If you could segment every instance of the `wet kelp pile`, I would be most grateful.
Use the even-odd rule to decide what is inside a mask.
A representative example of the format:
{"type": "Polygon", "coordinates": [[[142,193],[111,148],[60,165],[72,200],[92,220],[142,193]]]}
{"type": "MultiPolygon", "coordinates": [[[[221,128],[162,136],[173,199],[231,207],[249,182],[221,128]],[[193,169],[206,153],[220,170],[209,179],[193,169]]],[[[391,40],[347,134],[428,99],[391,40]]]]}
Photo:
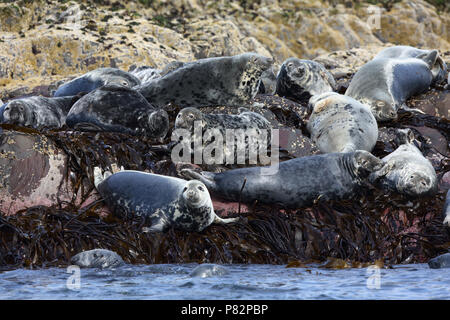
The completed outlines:
{"type": "MultiPolygon", "coordinates": [[[[248,212],[228,212],[227,215],[243,217],[239,222],[231,225],[213,225],[198,234],[172,229],[163,234],[142,232],[144,221],[138,218],[123,220],[108,213],[93,187],[93,167],[111,168],[113,164],[131,169],[176,176],[180,168],[170,160],[170,153],[165,146],[158,147],[157,142],[125,135],[105,133],[83,133],[64,130],[42,132],[2,125],[2,130],[44,136],[67,155],[65,178],[72,191],[72,200],[57,201],[53,206],[34,206],[20,210],[14,214],[0,214],[0,267],[65,266],[72,255],[84,250],[103,248],[115,251],[128,263],[183,263],[190,262],[287,264],[294,261],[317,262],[333,257],[353,262],[369,262],[382,261],[388,264],[422,262],[447,251],[450,246],[450,229],[442,225],[443,217],[442,212],[448,180],[444,174],[450,171],[448,152],[450,121],[435,116],[401,111],[398,121],[384,125],[379,131],[387,131],[380,138],[373,153],[380,158],[397,148],[389,130],[395,127],[409,127],[414,130],[418,146],[427,157],[432,158],[441,186],[439,193],[433,197],[413,200],[370,187],[359,191],[351,201],[318,202],[311,207],[294,210],[257,204],[247,204],[248,212]],[[444,138],[445,151],[435,145],[436,141],[444,138]],[[430,131],[440,139],[429,136],[430,131]]],[[[276,104],[281,98],[267,97],[270,108],[282,126],[302,129],[303,107],[287,108],[276,104]]],[[[169,110],[172,124],[179,109],[173,105],[169,110]]],[[[163,144],[170,143],[170,133],[163,144]]],[[[258,96],[259,101],[265,100],[264,96],[258,96]]]]}

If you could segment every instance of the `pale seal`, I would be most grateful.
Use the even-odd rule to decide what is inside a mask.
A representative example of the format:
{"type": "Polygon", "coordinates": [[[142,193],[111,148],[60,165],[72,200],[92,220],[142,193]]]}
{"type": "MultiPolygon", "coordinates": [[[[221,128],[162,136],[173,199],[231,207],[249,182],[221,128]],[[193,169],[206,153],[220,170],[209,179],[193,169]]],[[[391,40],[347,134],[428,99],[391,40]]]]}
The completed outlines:
{"type": "Polygon", "coordinates": [[[30,97],[13,100],[10,101],[2,107],[2,123],[13,124],[26,127],[38,128],[61,128],[65,123],[67,115],[72,106],[80,97],[74,96],[54,98],[50,98],[39,96],[33,96],[35,97],[30,97]]]}
{"type": "Polygon", "coordinates": [[[99,68],[76,78],[60,86],[54,94],[54,97],[69,96],[73,96],[83,92],[84,93],[88,93],[103,85],[114,84],[125,86],[131,88],[140,84],[140,79],[129,73],[116,68],[99,68]]]}
{"type": "Polygon", "coordinates": [[[149,67],[150,66],[142,66],[136,68],[129,72],[140,80],[140,83],[143,84],[151,81],[152,80],[156,79],[161,77],[161,70],[149,67]]]}
{"type": "Polygon", "coordinates": [[[369,180],[374,184],[385,189],[409,196],[416,197],[435,194],[437,191],[437,178],[436,173],[429,160],[424,157],[421,152],[413,143],[414,139],[414,135],[410,129],[400,129],[397,133],[399,142],[402,143],[396,150],[382,159],[384,166],[379,170],[371,174],[369,180]]]}
{"type": "Polygon", "coordinates": [[[225,267],[215,264],[202,264],[198,266],[190,273],[191,278],[192,277],[198,277],[203,278],[217,276],[221,276],[229,274],[229,272],[225,267]]]}
{"type": "Polygon", "coordinates": [[[198,173],[190,169],[185,169],[181,171],[184,176],[202,181],[211,192],[224,199],[234,201],[240,201],[248,203],[255,201],[268,204],[277,204],[283,207],[296,208],[312,205],[315,200],[332,200],[348,198],[353,196],[357,188],[365,183],[365,178],[372,172],[380,168],[382,164],[381,160],[375,157],[368,152],[361,150],[351,153],[334,153],[304,157],[281,162],[275,174],[269,171],[263,173],[260,167],[244,168],[231,170],[220,173],[203,172],[198,173]]]}
{"type": "Polygon", "coordinates": [[[84,131],[100,131],[125,133],[133,135],[142,135],[153,138],[163,138],[167,134],[169,127],[169,122],[168,115],[166,111],[153,106],[138,92],[133,89],[123,86],[117,85],[105,85],[91,92],[84,96],[73,105],[67,117],[66,122],[69,127],[84,131]]]}
{"type": "Polygon", "coordinates": [[[419,49],[414,47],[408,46],[395,46],[384,49],[375,56],[374,59],[381,58],[420,58],[425,57],[434,51],[438,52],[436,61],[432,67],[431,71],[433,75],[433,83],[440,83],[444,81],[447,73],[447,66],[437,50],[431,50],[419,49]]]}
{"type": "Polygon", "coordinates": [[[74,265],[84,268],[113,268],[121,266],[125,264],[122,258],[116,253],[112,251],[104,249],[92,249],[94,250],[84,251],[77,254],[71,258],[70,262],[74,265]]]}
{"type": "Polygon", "coordinates": [[[427,91],[431,84],[433,79],[431,70],[436,63],[437,55],[437,51],[431,51],[430,53],[419,58],[378,58],[371,61],[362,66],[354,75],[347,90],[346,89],[345,95],[352,97],[364,104],[367,104],[371,109],[376,119],[380,121],[392,120],[397,118],[397,110],[401,108],[409,110],[405,103],[407,99],[414,95],[427,91]]]}
{"type": "Polygon", "coordinates": [[[446,253],[446,254],[441,255],[434,258],[428,261],[428,264],[430,268],[435,269],[446,268],[450,268],[450,253],[446,253]]]}
{"type": "Polygon", "coordinates": [[[446,225],[450,227],[450,188],[447,192],[446,199],[444,206],[444,208],[443,212],[445,217],[444,220],[444,225],[446,225]]]}
{"type": "Polygon", "coordinates": [[[181,67],[169,73],[162,77],[142,85],[135,87],[150,102],[160,106],[164,106],[169,103],[173,103],[181,107],[224,106],[241,106],[249,104],[251,99],[257,94],[261,73],[272,65],[272,59],[253,53],[247,53],[234,56],[208,58],[185,64],[181,67]]]}
{"type": "Polygon", "coordinates": [[[372,151],[376,143],[378,136],[378,125],[369,107],[361,103],[350,97],[338,94],[339,93],[329,92],[317,96],[313,96],[310,100],[310,105],[313,110],[308,122],[307,127],[311,135],[312,140],[323,153],[344,152],[352,152],[358,150],[372,151]]]}
{"type": "Polygon", "coordinates": [[[187,181],[178,178],[130,170],[121,171],[112,175],[108,171],[102,176],[100,168],[96,167],[94,171],[94,183],[98,191],[112,212],[120,217],[141,216],[152,224],[148,231],[164,232],[170,225],[183,230],[200,232],[213,223],[224,224],[237,221],[237,218],[222,219],[215,214],[208,190],[201,181],[187,181]]]}
{"type": "Polygon", "coordinates": [[[311,96],[333,91],[337,88],[336,83],[331,73],[327,71],[323,65],[317,62],[309,60],[303,60],[296,58],[290,58],[284,61],[277,76],[276,93],[280,96],[297,101],[308,101],[311,96]]]}

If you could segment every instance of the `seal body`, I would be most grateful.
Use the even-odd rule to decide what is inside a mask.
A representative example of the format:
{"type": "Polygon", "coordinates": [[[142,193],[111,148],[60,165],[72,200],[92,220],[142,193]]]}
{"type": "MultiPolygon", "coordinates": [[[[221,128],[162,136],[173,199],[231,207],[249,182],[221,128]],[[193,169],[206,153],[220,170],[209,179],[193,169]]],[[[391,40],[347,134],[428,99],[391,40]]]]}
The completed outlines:
{"type": "Polygon", "coordinates": [[[446,254],[441,255],[430,260],[429,260],[428,264],[430,268],[435,269],[446,268],[450,268],[450,253],[446,253],[446,254]]]}
{"type": "Polygon", "coordinates": [[[149,101],[160,106],[163,106],[171,102],[181,107],[190,107],[213,106],[221,105],[226,106],[241,106],[249,103],[250,100],[257,94],[261,73],[271,66],[272,60],[268,58],[252,53],[240,54],[242,55],[224,57],[208,58],[185,64],[181,67],[168,73],[163,77],[137,87],[137,90],[149,101]]]}
{"type": "Polygon", "coordinates": [[[326,200],[347,198],[353,195],[356,187],[360,186],[369,173],[381,167],[381,161],[366,151],[359,150],[353,153],[334,153],[297,158],[280,163],[277,172],[263,172],[260,167],[244,168],[226,171],[221,173],[202,172],[198,173],[189,169],[185,169],[181,172],[188,177],[202,181],[212,192],[225,199],[233,201],[240,201],[250,203],[254,201],[269,204],[278,204],[284,207],[295,208],[311,205],[317,199],[326,200]]]}
{"type": "Polygon", "coordinates": [[[396,119],[398,109],[403,108],[408,109],[405,104],[406,100],[412,96],[427,91],[431,84],[433,79],[431,69],[435,62],[436,57],[436,53],[432,51],[431,56],[426,56],[422,58],[377,58],[365,64],[355,73],[345,94],[369,106],[377,120],[382,121],[396,119]]]}
{"type": "Polygon", "coordinates": [[[94,170],[96,188],[105,200],[108,207],[117,215],[121,217],[129,217],[134,215],[143,217],[151,223],[150,231],[164,231],[171,225],[186,231],[201,231],[214,222],[219,223],[226,223],[236,221],[232,219],[221,219],[215,215],[211,199],[207,189],[200,181],[187,181],[178,178],[128,170],[119,172],[112,175],[108,173],[102,176],[99,167],[94,170]]]}
{"type": "MultiPolygon", "coordinates": [[[[261,115],[244,108],[239,108],[240,114],[212,114],[202,113],[199,109],[190,107],[181,110],[177,116],[175,123],[175,129],[186,129],[193,135],[194,139],[198,138],[194,129],[197,124],[201,127],[202,141],[204,145],[210,143],[206,148],[215,148],[215,156],[218,147],[223,153],[228,164],[237,162],[241,164],[251,158],[250,151],[250,147],[253,148],[255,157],[259,148],[261,152],[267,151],[271,140],[271,123],[261,115]],[[216,145],[218,139],[222,139],[223,145],[216,145]],[[232,133],[232,141],[230,141],[226,133],[232,133]],[[233,143],[232,149],[226,145],[231,142],[233,143]],[[214,135],[215,139],[212,139],[214,135]]],[[[223,162],[223,158],[217,161],[223,162]]],[[[255,158],[253,162],[257,162],[255,158]]]]}
{"type": "Polygon", "coordinates": [[[333,91],[336,89],[336,83],[331,73],[327,71],[323,65],[317,62],[309,60],[303,60],[295,58],[290,58],[284,61],[277,76],[276,93],[281,96],[297,101],[308,101],[311,96],[333,91]]]}
{"type": "Polygon", "coordinates": [[[133,89],[118,85],[106,85],[95,90],[84,96],[74,104],[69,113],[66,120],[68,126],[79,130],[117,132],[135,135],[143,135],[154,138],[161,138],[166,135],[169,127],[168,115],[166,111],[157,108],[153,106],[139,93],[133,89]]]}
{"type": "Polygon", "coordinates": [[[358,150],[365,150],[370,152],[376,144],[378,133],[378,128],[377,123],[369,107],[361,103],[350,97],[331,92],[311,97],[310,102],[313,111],[309,119],[307,127],[311,135],[312,140],[319,148],[323,153],[344,152],[352,152],[358,150]]]}
{"type": "Polygon", "coordinates": [[[139,79],[141,84],[147,83],[148,82],[154,79],[161,77],[161,70],[149,67],[150,66],[142,66],[137,68],[136,68],[132,71],[130,73],[139,79]]]}
{"type": "Polygon", "coordinates": [[[443,212],[445,217],[444,220],[444,225],[446,225],[450,227],[450,188],[447,192],[446,199],[444,206],[444,208],[443,212]]]}
{"type": "Polygon", "coordinates": [[[55,98],[50,98],[38,96],[37,96],[13,100],[2,106],[2,123],[14,124],[26,127],[38,128],[61,128],[65,123],[67,115],[72,106],[79,98],[79,96],[75,96],[55,98]]]}
{"type": "Polygon", "coordinates": [[[411,58],[418,58],[425,57],[431,54],[435,51],[438,56],[435,62],[431,68],[431,70],[433,77],[433,83],[440,83],[444,81],[447,73],[447,66],[437,50],[429,50],[419,49],[414,47],[408,46],[394,46],[385,49],[378,53],[373,59],[382,58],[402,58],[406,59],[411,58]]]}
{"type": "Polygon", "coordinates": [[[75,255],[71,259],[71,263],[80,267],[87,268],[112,268],[121,266],[125,264],[122,258],[116,253],[112,251],[103,249],[93,249],[95,250],[84,251],[75,255]]]}
{"type": "Polygon", "coordinates": [[[396,150],[382,159],[384,164],[383,168],[371,174],[370,181],[380,187],[409,196],[416,197],[435,194],[437,191],[437,180],[436,173],[430,161],[425,158],[417,147],[413,143],[414,136],[411,130],[407,129],[405,130],[398,130],[398,138],[401,144],[396,150]]]}
{"type": "Polygon", "coordinates": [[[140,79],[129,73],[116,68],[99,68],[74,79],[60,86],[55,92],[54,97],[69,96],[73,96],[82,92],[84,93],[88,93],[103,85],[112,84],[120,85],[132,88],[140,84],[140,79]]]}
{"type": "Polygon", "coordinates": [[[192,277],[198,277],[203,278],[217,276],[221,276],[229,274],[229,271],[224,267],[219,265],[213,264],[202,264],[198,266],[190,273],[191,278],[192,277]]]}

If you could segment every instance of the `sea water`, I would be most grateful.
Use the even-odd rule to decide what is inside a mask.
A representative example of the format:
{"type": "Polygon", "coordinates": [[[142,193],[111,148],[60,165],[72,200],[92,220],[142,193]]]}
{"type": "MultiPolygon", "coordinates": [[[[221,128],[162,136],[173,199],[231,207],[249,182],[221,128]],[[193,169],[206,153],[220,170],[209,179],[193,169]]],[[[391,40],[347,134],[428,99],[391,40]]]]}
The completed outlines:
{"type": "Polygon", "coordinates": [[[396,265],[391,269],[370,268],[333,270],[319,268],[315,266],[304,268],[288,268],[282,265],[222,265],[230,271],[225,275],[206,278],[191,277],[190,274],[197,264],[161,264],[157,265],[127,265],[114,269],[80,269],[72,267],[68,268],[20,269],[0,272],[0,299],[218,299],[267,299],[271,300],[296,299],[450,299],[450,269],[429,269],[427,264],[396,265]]]}

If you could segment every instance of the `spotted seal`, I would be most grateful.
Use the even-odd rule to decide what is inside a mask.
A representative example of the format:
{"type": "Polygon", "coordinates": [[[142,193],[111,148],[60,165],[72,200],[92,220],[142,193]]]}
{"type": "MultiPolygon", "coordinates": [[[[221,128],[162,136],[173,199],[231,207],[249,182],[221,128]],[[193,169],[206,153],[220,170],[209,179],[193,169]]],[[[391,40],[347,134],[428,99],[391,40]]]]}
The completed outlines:
{"type": "Polygon", "coordinates": [[[113,268],[121,266],[125,264],[122,258],[116,253],[112,251],[104,249],[92,249],[94,250],[84,251],[79,253],[72,257],[70,261],[73,265],[76,265],[83,268],[113,268]]]}
{"type": "Polygon", "coordinates": [[[450,268],[450,253],[446,253],[446,254],[441,255],[434,258],[428,261],[428,264],[430,268],[435,269],[446,268],[450,268]]]}
{"type": "Polygon", "coordinates": [[[142,66],[136,68],[129,72],[140,80],[140,83],[143,84],[149,82],[154,79],[160,78],[161,76],[161,70],[149,67],[150,66],[142,66]]]}
{"type": "Polygon", "coordinates": [[[369,107],[360,103],[353,98],[332,92],[328,92],[317,96],[313,96],[310,100],[310,106],[313,111],[309,119],[307,126],[313,141],[319,148],[323,152],[327,153],[338,152],[352,152],[358,150],[372,151],[376,143],[378,135],[378,126],[376,120],[369,107]]]}
{"type": "Polygon", "coordinates": [[[108,171],[102,176],[100,168],[96,167],[94,171],[94,183],[99,193],[105,200],[108,207],[117,215],[121,217],[128,217],[134,215],[143,217],[152,224],[147,230],[153,232],[164,232],[170,225],[183,230],[200,232],[213,223],[224,224],[238,221],[234,218],[222,219],[215,214],[209,192],[201,181],[188,181],[178,178],[130,170],[121,171],[111,175],[108,171]]]}
{"type": "Polygon", "coordinates": [[[198,277],[203,278],[217,276],[221,276],[229,274],[229,272],[225,267],[215,264],[202,264],[198,266],[190,273],[191,278],[192,277],[198,277]]]}
{"type": "Polygon", "coordinates": [[[440,83],[444,81],[447,73],[447,66],[437,50],[429,50],[419,49],[414,47],[408,46],[395,46],[384,49],[375,56],[374,59],[381,58],[421,58],[425,57],[434,51],[438,54],[435,62],[431,69],[431,72],[433,76],[433,83],[440,83]]]}
{"type": "Polygon", "coordinates": [[[54,94],[54,97],[73,96],[83,92],[88,93],[103,85],[112,84],[116,84],[132,88],[140,84],[140,79],[129,73],[116,68],[100,68],[89,72],[70,81],[60,86],[54,94]]]}
{"type": "Polygon", "coordinates": [[[419,58],[379,58],[371,60],[360,68],[353,77],[344,95],[352,97],[364,104],[369,105],[376,119],[380,121],[384,121],[396,119],[397,115],[397,110],[401,108],[409,110],[405,103],[408,98],[426,91],[430,86],[433,80],[433,76],[431,71],[436,62],[437,56],[437,51],[431,51],[431,52],[419,58]]]}
{"type": "Polygon", "coordinates": [[[217,106],[217,105],[230,106],[241,106],[249,104],[250,100],[257,94],[261,73],[272,65],[272,59],[253,53],[247,53],[234,56],[217,57],[204,59],[188,63],[158,79],[136,87],[137,90],[149,101],[160,106],[163,106],[171,102],[183,108],[188,107],[217,106]]]}
{"type": "Polygon", "coordinates": [[[39,96],[33,96],[35,97],[30,97],[12,100],[2,106],[1,110],[2,114],[1,118],[3,123],[13,124],[26,127],[38,128],[61,128],[65,123],[67,115],[74,104],[81,96],[72,96],[66,97],[50,98],[39,96]]]}
{"type": "Polygon", "coordinates": [[[140,93],[133,89],[124,86],[112,84],[100,87],[84,96],[73,105],[67,117],[66,122],[69,127],[84,131],[101,131],[125,133],[135,135],[143,135],[154,138],[162,138],[167,134],[169,127],[168,115],[166,111],[152,106],[140,93]]]}
{"type": "Polygon", "coordinates": [[[446,225],[450,227],[450,188],[447,192],[446,199],[444,206],[444,210],[443,211],[445,217],[444,220],[444,225],[446,225]]]}
{"type": "Polygon", "coordinates": [[[268,204],[278,204],[284,207],[295,208],[311,205],[317,199],[326,200],[347,198],[353,196],[357,188],[361,186],[370,173],[380,168],[382,164],[381,160],[362,149],[352,153],[333,153],[297,158],[281,162],[276,172],[262,174],[261,167],[256,167],[235,169],[219,173],[204,172],[199,173],[191,169],[184,169],[180,172],[186,177],[202,181],[210,191],[224,199],[234,201],[241,201],[249,203],[256,201],[268,204]]]}
{"type": "Polygon", "coordinates": [[[317,62],[309,60],[303,60],[292,57],[284,61],[277,76],[276,90],[276,94],[297,101],[308,101],[311,96],[333,91],[337,88],[336,83],[331,73],[327,71],[323,65],[317,62]]]}
{"type": "Polygon", "coordinates": [[[397,132],[397,141],[402,144],[393,152],[382,159],[384,166],[380,169],[370,175],[369,179],[373,184],[385,189],[409,196],[416,197],[435,194],[437,191],[437,180],[436,173],[429,160],[424,157],[419,149],[413,144],[414,138],[413,132],[409,129],[399,129],[397,132]]]}

